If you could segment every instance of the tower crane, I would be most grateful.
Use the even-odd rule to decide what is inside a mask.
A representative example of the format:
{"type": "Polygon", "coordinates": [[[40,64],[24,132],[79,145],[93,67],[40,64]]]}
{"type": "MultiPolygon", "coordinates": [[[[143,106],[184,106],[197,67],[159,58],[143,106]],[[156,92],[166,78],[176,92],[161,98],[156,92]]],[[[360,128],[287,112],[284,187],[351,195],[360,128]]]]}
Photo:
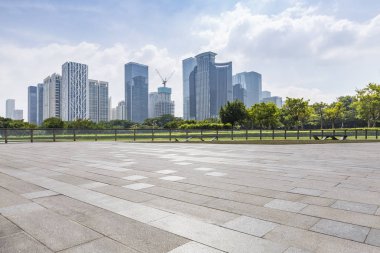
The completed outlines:
{"type": "Polygon", "coordinates": [[[175,71],[172,71],[171,74],[167,77],[163,78],[159,71],[156,69],[155,70],[159,76],[161,80],[163,85],[165,86],[163,87],[166,87],[166,83],[171,79],[175,71]]]}

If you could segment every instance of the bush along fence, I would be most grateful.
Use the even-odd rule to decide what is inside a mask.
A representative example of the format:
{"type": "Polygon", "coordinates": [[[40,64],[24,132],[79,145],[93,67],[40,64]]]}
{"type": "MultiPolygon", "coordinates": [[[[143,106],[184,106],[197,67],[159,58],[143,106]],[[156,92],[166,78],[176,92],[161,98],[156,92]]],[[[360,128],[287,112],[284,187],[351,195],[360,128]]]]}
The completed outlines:
{"type": "Polygon", "coordinates": [[[140,141],[145,142],[163,141],[174,142],[186,142],[203,141],[207,142],[216,141],[234,141],[281,140],[323,140],[327,139],[340,140],[378,140],[379,134],[379,129],[362,129],[308,130],[291,130],[277,129],[273,130],[253,129],[231,129],[215,130],[193,129],[90,129],[0,129],[0,143],[29,142],[51,142],[74,141],[125,141],[136,142],[140,141]]]}

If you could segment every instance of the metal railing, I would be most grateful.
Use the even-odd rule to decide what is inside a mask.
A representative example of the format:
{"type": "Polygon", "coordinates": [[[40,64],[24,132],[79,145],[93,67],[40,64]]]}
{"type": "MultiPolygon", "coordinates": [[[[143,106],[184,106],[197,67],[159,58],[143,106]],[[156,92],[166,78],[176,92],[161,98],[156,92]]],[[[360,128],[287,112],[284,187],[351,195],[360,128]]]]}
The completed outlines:
{"type": "Polygon", "coordinates": [[[0,129],[0,143],[23,142],[48,142],[71,141],[129,141],[133,142],[144,141],[164,141],[173,142],[196,141],[230,141],[234,140],[239,141],[266,140],[312,140],[314,135],[322,138],[327,135],[342,136],[347,135],[349,140],[377,140],[379,133],[378,129],[346,129],[312,130],[291,130],[277,129],[273,130],[251,129],[227,129],[219,130],[197,129],[0,129]]]}

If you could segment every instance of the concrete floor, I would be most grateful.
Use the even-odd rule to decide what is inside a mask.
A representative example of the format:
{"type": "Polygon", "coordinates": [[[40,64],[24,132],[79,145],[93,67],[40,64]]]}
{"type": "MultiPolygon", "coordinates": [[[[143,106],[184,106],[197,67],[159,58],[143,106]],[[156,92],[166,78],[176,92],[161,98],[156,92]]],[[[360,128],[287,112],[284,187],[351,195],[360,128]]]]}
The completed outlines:
{"type": "Polygon", "coordinates": [[[0,144],[0,253],[15,252],[120,252],[169,253],[272,252],[300,253],[305,252],[337,253],[380,252],[380,143],[356,144],[286,145],[171,144],[141,144],[114,142],[0,144]]]}

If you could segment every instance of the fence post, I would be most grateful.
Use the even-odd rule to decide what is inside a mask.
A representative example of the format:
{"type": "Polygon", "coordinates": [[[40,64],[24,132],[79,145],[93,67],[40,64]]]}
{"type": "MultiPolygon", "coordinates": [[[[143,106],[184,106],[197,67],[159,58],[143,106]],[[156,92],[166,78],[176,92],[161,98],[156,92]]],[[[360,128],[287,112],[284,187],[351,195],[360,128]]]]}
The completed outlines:
{"type": "Polygon", "coordinates": [[[5,139],[5,142],[7,145],[8,141],[8,133],[6,128],[4,129],[4,133],[5,137],[4,135],[5,139]]]}
{"type": "Polygon", "coordinates": [[[321,132],[321,136],[323,139],[324,135],[324,130],[322,128],[321,132]]]}
{"type": "Polygon", "coordinates": [[[74,128],[73,131],[73,140],[76,141],[76,132],[74,128]]]}
{"type": "Polygon", "coordinates": [[[286,141],[287,137],[287,129],[285,129],[284,134],[284,138],[286,141]]]}
{"type": "Polygon", "coordinates": [[[136,141],[136,129],[132,129],[135,131],[133,131],[134,137],[134,141],[136,141]]]}
{"type": "Polygon", "coordinates": [[[367,141],[368,133],[368,129],[365,129],[365,138],[367,141]]]}
{"type": "Polygon", "coordinates": [[[355,133],[355,139],[359,138],[358,137],[358,130],[356,128],[355,133]]]}
{"type": "Polygon", "coordinates": [[[309,140],[311,140],[312,136],[312,129],[310,129],[309,132],[309,140]]]}
{"type": "Polygon", "coordinates": [[[200,132],[200,137],[202,141],[203,139],[203,129],[201,129],[200,132]]]}
{"type": "Polygon", "coordinates": [[[117,140],[117,129],[114,130],[114,136],[116,142],[117,140]]]}
{"type": "Polygon", "coordinates": [[[188,129],[185,130],[186,134],[186,139],[188,139],[188,129]]]}
{"type": "Polygon", "coordinates": [[[260,127],[260,140],[262,140],[262,129],[260,127]]]}
{"type": "Polygon", "coordinates": [[[33,142],[33,129],[30,129],[30,136],[31,140],[30,138],[32,144],[33,142]]]}
{"type": "Polygon", "coordinates": [[[234,135],[233,126],[231,129],[231,140],[234,140],[234,135]]]}
{"type": "Polygon", "coordinates": [[[53,129],[53,142],[57,142],[56,141],[55,129],[53,129]]]}
{"type": "Polygon", "coordinates": [[[246,137],[245,135],[246,138],[246,142],[248,139],[248,129],[246,127],[246,137]]]}
{"type": "Polygon", "coordinates": [[[347,135],[347,129],[344,130],[344,135],[347,135]]]}
{"type": "Polygon", "coordinates": [[[298,141],[300,136],[299,135],[299,127],[297,130],[297,139],[298,141]]]}
{"type": "Polygon", "coordinates": [[[336,132],[334,128],[333,133],[334,137],[335,136],[335,132],[336,132]]]}
{"type": "Polygon", "coordinates": [[[152,136],[152,143],[154,140],[154,129],[153,127],[151,131],[152,135],[151,138],[152,136]]]}
{"type": "Polygon", "coordinates": [[[216,139],[218,142],[219,134],[219,130],[217,128],[216,133],[216,139]]]}
{"type": "Polygon", "coordinates": [[[272,132],[272,140],[276,139],[275,138],[275,131],[273,127],[272,132]]]}
{"type": "Polygon", "coordinates": [[[376,134],[376,139],[378,139],[378,130],[376,128],[376,133],[375,136],[376,134]]]}

